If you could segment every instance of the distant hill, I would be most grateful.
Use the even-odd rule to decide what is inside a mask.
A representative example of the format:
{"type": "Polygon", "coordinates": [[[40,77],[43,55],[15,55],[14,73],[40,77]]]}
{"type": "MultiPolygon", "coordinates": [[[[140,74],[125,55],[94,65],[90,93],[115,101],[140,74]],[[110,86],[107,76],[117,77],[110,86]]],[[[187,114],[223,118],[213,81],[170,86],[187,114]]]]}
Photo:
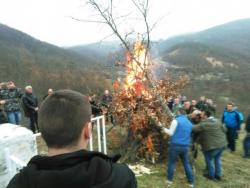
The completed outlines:
{"type": "Polygon", "coordinates": [[[102,41],[104,42],[100,42],[83,45],[75,46],[67,48],[66,49],[70,50],[77,53],[82,56],[86,56],[90,58],[92,58],[101,63],[106,65],[111,63],[114,64],[115,58],[117,61],[118,55],[117,50],[118,52],[121,48],[121,46],[118,41],[114,41],[112,42],[102,41]]]}
{"type": "Polygon", "coordinates": [[[4,25],[0,24],[0,68],[1,72],[0,77],[0,82],[12,80],[20,87],[30,84],[34,86],[36,92],[41,94],[46,92],[47,88],[70,88],[87,92],[94,91],[98,88],[103,90],[105,86],[105,78],[109,79],[109,73],[105,72],[105,69],[93,58],[75,53],[75,52],[64,49],[38,40],[24,33],[4,25]],[[104,83],[99,83],[101,80],[104,83]]]}
{"type": "Polygon", "coordinates": [[[203,95],[214,98],[219,105],[219,109],[222,110],[227,101],[234,101],[245,110],[249,108],[250,100],[249,94],[250,90],[250,76],[249,72],[250,68],[250,19],[245,19],[225,24],[203,31],[188,35],[179,36],[163,41],[158,42],[154,46],[158,51],[161,61],[165,62],[164,66],[174,75],[188,74],[191,79],[190,83],[186,90],[187,95],[196,97],[203,95]]]}

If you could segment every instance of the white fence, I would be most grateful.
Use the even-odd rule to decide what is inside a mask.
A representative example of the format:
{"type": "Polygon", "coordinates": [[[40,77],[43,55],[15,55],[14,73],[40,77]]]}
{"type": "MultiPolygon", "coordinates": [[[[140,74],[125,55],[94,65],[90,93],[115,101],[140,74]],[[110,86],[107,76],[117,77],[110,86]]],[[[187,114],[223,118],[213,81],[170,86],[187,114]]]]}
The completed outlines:
{"type": "MultiPolygon", "coordinates": [[[[97,137],[98,149],[99,152],[104,152],[102,153],[107,154],[106,132],[105,121],[105,116],[99,116],[94,118],[93,119],[92,117],[91,122],[92,120],[93,134],[96,126],[97,133],[97,137]]],[[[89,143],[89,150],[91,151],[95,150],[93,148],[93,135],[92,133],[89,143]]]]}
{"type": "MultiPolygon", "coordinates": [[[[98,151],[107,154],[106,134],[105,120],[105,116],[99,116],[91,119],[93,128],[93,133],[94,133],[95,128],[97,132],[97,139],[98,147],[98,151]]],[[[7,167],[8,174],[9,180],[24,167],[28,164],[17,157],[11,154],[9,148],[4,148],[5,158],[6,163],[7,167]]],[[[92,133],[89,143],[89,150],[92,151],[94,150],[93,135],[92,133]]],[[[36,133],[38,134],[34,134],[34,137],[40,136],[40,133],[36,133]]],[[[37,151],[36,149],[36,153],[37,155],[37,151]]]]}

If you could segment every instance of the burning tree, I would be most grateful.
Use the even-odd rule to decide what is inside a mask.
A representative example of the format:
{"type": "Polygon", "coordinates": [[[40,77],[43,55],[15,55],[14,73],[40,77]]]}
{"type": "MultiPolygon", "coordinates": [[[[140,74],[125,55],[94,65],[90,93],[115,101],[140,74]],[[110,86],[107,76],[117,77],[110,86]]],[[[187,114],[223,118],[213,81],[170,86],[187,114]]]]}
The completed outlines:
{"type": "Polygon", "coordinates": [[[144,157],[154,161],[159,154],[164,155],[166,151],[168,137],[162,134],[161,129],[157,124],[159,122],[163,122],[168,126],[172,118],[172,114],[168,111],[166,114],[167,102],[170,97],[177,96],[188,80],[188,77],[182,77],[177,81],[173,82],[170,78],[167,77],[161,80],[149,80],[145,73],[149,74],[153,65],[149,58],[145,55],[146,50],[141,41],[137,40],[134,45],[133,52],[127,52],[126,61],[124,64],[126,71],[126,75],[123,82],[115,83],[114,91],[115,90],[114,98],[112,106],[112,112],[119,125],[126,127],[128,131],[127,146],[126,146],[128,150],[127,157],[131,158],[144,157]]]}
{"type": "Polygon", "coordinates": [[[153,76],[152,71],[153,61],[149,58],[150,42],[150,33],[157,22],[150,29],[148,22],[148,17],[149,0],[131,0],[132,3],[142,17],[146,30],[146,31],[139,40],[138,34],[136,41],[133,41],[133,46],[129,37],[133,32],[126,33],[123,37],[117,24],[118,20],[126,18],[126,16],[121,16],[115,17],[114,12],[113,0],[106,1],[105,5],[101,5],[97,0],[88,0],[88,2],[100,16],[101,20],[99,21],[89,21],[107,24],[115,35],[119,38],[125,48],[126,54],[126,62],[118,63],[124,66],[126,71],[126,75],[123,81],[113,83],[115,92],[113,99],[112,106],[112,114],[113,114],[117,124],[126,128],[128,132],[127,143],[125,149],[127,152],[126,158],[139,158],[143,157],[154,160],[160,154],[164,154],[166,151],[167,138],[162,134],[161,129],[158,125],[158,121],[163,122],[168,126],[173,116],[167,105],[168,98],[177,96],[189,79],[185,76],[176,81],[172,81],[169,77],[165,77],[164,79],[158,80],[153,76]]]}

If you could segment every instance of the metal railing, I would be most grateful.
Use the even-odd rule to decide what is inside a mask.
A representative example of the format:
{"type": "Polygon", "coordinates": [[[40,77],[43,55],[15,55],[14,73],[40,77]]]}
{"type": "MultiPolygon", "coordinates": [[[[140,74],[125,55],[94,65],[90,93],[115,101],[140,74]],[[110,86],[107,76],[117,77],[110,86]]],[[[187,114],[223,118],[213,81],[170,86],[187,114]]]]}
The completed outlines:
{"type": "MultiPolygon", "coordinates": [[[[97,137],[98,149],[99,152],[104,152],[102,153],[107,154],[107,148],[106,131],[105,120],[105,116],[103,115],[91,119],[92,124],[93,128],[93,133],[95,129],[94,128],[96,124],[97,137]]],[[[89,150],[91,151],[95,150],[93,148],[93,136],[94,135],[92,134],[89,141],[89,150]]]]}

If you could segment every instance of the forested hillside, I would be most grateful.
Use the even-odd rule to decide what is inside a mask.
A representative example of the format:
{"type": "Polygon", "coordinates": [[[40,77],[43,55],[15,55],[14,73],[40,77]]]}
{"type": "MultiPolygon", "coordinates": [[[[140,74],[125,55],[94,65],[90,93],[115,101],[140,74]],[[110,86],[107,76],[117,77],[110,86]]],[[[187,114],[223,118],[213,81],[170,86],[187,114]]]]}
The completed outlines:
{"type": "Polygon", "coordinates": [[[226,102],[231,101],[235,102],[239,107],[247,111],[250,103],[249,93],[250,89],[250,76],[249,72],[250,68],[250,57],[249,53],[250,45],[250,19],[244,19],[219,26],[203,31],[194,34],[181,36],[162,41],[155,45],[155,48],[157,48],[162,61],[166,63],[164,66],[174,75],[187,74],[191,77],[190,83],[186,88],[186,92],[189,96],[193,96],[197,97],[203,95],[214,98],[218,105],[221,112],[226,102]]]}
{"type": "Polygon", "coordinates": [[[0,68],[1,72],[0,77],[0,82],[11,80],[15,82],[18,87],[23,87],[28,84],[33,85],[36,92],[41,95],[45,93],[47,89],[51,87],[56,89],[59,88],[70,88],[85,92],[98,92],[98,90],[102,90],[110,85],[109,72],[106,72],[102,65],[93,58],[75,53],[41,41],[37,40],[26,34],[1,24],[0,27],[0,68]]]}

